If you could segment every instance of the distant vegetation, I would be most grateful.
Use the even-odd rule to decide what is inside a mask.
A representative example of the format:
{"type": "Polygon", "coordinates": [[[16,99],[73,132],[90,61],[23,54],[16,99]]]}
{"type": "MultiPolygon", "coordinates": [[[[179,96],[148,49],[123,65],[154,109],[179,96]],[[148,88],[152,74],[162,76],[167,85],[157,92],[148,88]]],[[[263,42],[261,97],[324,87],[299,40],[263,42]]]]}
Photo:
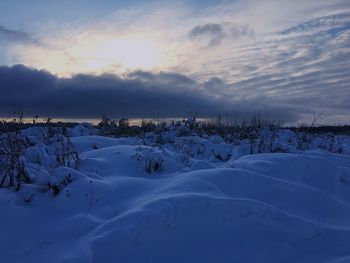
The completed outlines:
{"type": "MultiPolygon", "coordinates": [[[[116,119],[110,118],[104,115],[99,123],[95,125],[91,123],[91,126],[98,129],[102,135],[115,137],[130,136],[142,136],[144,133],[153,131],[158,132],[168,125],[182,125],[189,126],[188,120],[194,120],[190,127],[199,134],[205,133],[209,135],[215,134],[224,137],[234,134],[239,134],[244,137],[250,131],[257,128],[282,129],[289,129],[297,132],[301,132],[313,134],[322,134],[331,133],[335,135],[350,135],[350,125],[317,125],[317,118],[310,124],[302,124],[295,126],[284,127],[280,124],[283,122],[259,116],[254,116],[249,119],[240,122],[236,121],[225,121],[219,117],[205,120],[193,118],[184,118],[180,120],[164,121],[157,119],[153,119],[141,120],[139,124],[130,124],[129,120],[125,118],[116,119]]],[[[39,121],[37,117],[30,122],[24,122],[20,112],[17,117],[11,118],[8,117],[0,121],[0,132],[13,132],[32,127],[61,127],[72,128],[79,124],[79,122],[53,121],[53,118],[45,118],[39,121]]]]}

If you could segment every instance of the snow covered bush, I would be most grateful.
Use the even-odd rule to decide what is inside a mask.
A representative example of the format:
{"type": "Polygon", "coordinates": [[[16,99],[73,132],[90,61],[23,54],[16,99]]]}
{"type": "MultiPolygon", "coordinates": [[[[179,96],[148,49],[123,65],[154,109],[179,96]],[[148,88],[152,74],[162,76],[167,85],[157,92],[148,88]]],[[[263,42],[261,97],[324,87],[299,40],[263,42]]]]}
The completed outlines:
{"type": "Polygon", "coordinates": [[[213,147],[212,152],[215,158],[216,158],[222,161],[228,161],[232,155],[232,153],[233,145],[222,143],[218,144],[214,144],[213,147]]]}
{"type": "Polygon", "coordinates": [[[145,172],[150,173],[156,173],[162,170],[164,165],[164,159],[162,155],[162,151],[155,148],[145,147],[141,147],[141,146],[136,149],[136,153],[131,157],[135,160],[140,161],[144,164],[143,165],[145,172]]]}
{"type": "Polygon", "coordinates": [[[57,167],[63,166],[78,169],[80,162],[80,158],[79,153],[75,150],[70,138],[69,133],[66,127],[49,127],[33,127],[19,131],[13,132],[5,132],[0,135],[0,188],[7,188],[15,191],[19,191],[23,185],[30,185],[35,187],[38,191],[43,192],[50,190],[56,195],[60,192],[60,189],[72,181],[73,177],[68,174],[55,174],[54,171],[57,167]]]}
{"type": "Polygon", "coordinates": [[[158,172],[163,168],[163,165],[164,161],[160,152],[149,152],[145,157],[145,171],[149,173],[153,173],[158,172]]]}

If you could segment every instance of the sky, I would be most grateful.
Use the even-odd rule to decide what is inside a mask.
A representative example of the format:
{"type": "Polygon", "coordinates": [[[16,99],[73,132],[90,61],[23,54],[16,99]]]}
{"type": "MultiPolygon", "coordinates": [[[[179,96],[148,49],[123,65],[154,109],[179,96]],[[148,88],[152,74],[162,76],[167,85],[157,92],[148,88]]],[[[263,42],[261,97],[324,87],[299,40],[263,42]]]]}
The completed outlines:
{"type": "Polygon", "coordinates": [[[221,115],[247,118],[253,114],[261,114],[289,123],[310,122],[315,114],[321,114],[321,122],[331,124],[350,124],[350,50],[350,2],[346,0],[265,0],[211,0],[150,1],[74,0],[1,0],[0,8],[0,115],[6,116],[14,111],[22,110],[27,117],[36,115],[60,118],[98,118],[105,113],[112,117],[146,118],[151,117],[183,117],[187,116],[210,117],[221,115]]]}

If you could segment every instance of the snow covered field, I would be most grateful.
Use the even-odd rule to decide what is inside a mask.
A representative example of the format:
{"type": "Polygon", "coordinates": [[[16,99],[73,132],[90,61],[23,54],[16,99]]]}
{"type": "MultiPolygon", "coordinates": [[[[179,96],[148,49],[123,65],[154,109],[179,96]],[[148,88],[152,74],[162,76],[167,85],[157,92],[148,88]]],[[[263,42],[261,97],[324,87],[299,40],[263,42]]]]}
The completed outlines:
{"type": "Polygon", "coordinates": [[[271,262],[350,262],[350,136],[314,136],[305,143],[292,131],[281,129],[271,142],[271,137],[257,138],[253,144],[247,139],[234,143],[226,143],[220,136],[198,136],[185,126],[170,127],[163,134],[147,133],[144,138],[113,138],[98,136],[96,130],[81,125],[66,131],[70,138],[53,133],[49,136],[49,129],[36,127],[21,131],[20,136],[25,136],[27,146],[12,168],[2,159],[0,198],[0,263],[75,262],[83,263],[96,262],[271,262]],[[14,173],[13,180],[4,172],[5,168],[14,173]]]}

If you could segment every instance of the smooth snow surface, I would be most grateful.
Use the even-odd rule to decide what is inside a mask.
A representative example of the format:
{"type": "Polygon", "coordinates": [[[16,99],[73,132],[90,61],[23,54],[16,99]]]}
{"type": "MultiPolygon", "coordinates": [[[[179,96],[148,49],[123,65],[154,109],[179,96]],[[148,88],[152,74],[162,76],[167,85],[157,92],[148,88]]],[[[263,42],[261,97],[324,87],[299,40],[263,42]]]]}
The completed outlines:
{"type": "MultiPolygon", "coordinates": [[[[187,149],[182,141],[175,139],[174,143],[160,147],[139,145],[139,140],[125,138],[117,139],[77,134],[71,141],[81,153],[82,163],[77,171],[67,167],[56,168],[53,176],[40,169],[38,177],[44,183],[59,184],[69,176],[75,179],[55,197],[51,192],[39,193],[27,185],[18,192],[0,188],[0,263],[42,263],[53,262],[78,263],[127,262],[192,262],[350,262],[350,156],[346,154],[337,154],[319,150],[313,150],[291,153],[270,153],[247,155],[249,151],[247,144],[236,147],[224,143],[221,138],[213,137],[205,139],[187,137],[194,143],[187,149]],[[184,152],[194,149],[197,154],[186,157],[184,152]]],[[[27,153],[27,160],[32,153],[27,153]]]]}

